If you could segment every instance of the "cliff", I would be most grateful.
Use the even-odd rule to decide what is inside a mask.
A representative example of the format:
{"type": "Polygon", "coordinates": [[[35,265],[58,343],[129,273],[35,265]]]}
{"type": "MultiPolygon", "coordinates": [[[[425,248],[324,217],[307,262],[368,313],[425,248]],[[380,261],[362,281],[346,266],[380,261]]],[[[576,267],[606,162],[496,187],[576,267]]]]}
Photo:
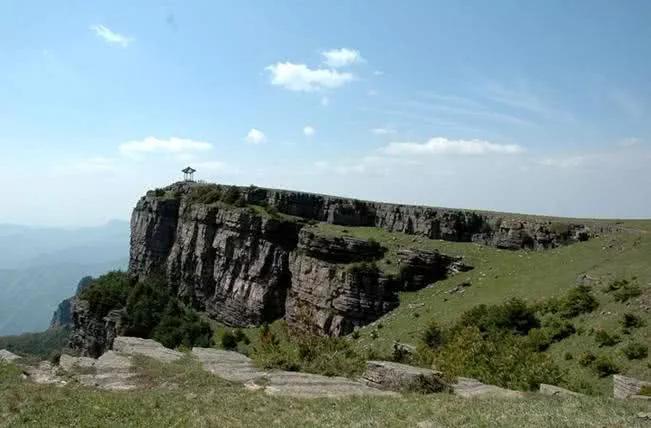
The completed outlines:
{"type": "MultiPolygon", "coordinates": [[[[343,335],[375,320],[397,307],[399,290],[416,290],[467,267],[459,259],[434,251],[403,249],[398,253],[396,272],[377,267],[387,249],[374,241],[322,233],[318,224],[330,224],[350,227],[365,226],[416,235],[421,239],[438,239],[481,243],[507,249],[526,248],[540,250],[589,239],[593,233],[586,225],[577,223],[558,223],[543,219],[509,217],[501,214],[371,202],[313,194],[252,187],[241,188],[208,184],[183,182],[149,192],[138,201],[132,216],[129,274],[138,279],[162,273],[173,294],[190,306],[206,313],[214,319],[233,326],[258,325],[284,317],[292,328],[324,335],[343,335]]],[[[78,302],[73,315],[75,326],[74,345],[81,349],[106,347],[118,322],[119,309],[104,319],[92,318],[83,302],[78,302]]]]}

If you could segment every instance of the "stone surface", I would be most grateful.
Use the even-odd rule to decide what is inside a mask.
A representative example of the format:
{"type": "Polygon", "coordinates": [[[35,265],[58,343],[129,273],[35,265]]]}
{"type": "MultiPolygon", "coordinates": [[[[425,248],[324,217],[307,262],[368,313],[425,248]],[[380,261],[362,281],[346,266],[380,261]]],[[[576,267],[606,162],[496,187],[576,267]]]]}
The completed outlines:
{"type": "Polygon", "coordinates": [[[466,398],[472,398],[476,397],[481,398],[487,397],[492,398],[524,398],[525,394],[523,392],[511,390],[492,385],[484,384],[475,379],[459,377],[456,383],[452,385],[453,393],[456,395],[466,398]]]}
{"type": "Polygon", "coordinates": [[[136,374],[133,370],[133,364],[129,357],[121,355],[113,351],[108,351],[97,359],[85,357],[73,357],[65,354],[61,356],[59,366],[66,371],[68,375],[83,385],[106,390],[130,390],[138,387],[136,374]]]}
{"type": "Polygon", "coordinates": [[[442,373],[437,371],[388,361],[367,361],[367,367],[362,377],[367,384],[374,387],[387,390],[397,391],[429,393],[436,392],[441,392],[449,390],[449,385],[443,380],[442,373]]]}
{"type": "Polygon", "coordinates": [[[128,355],[142,355],[163,362],[168,363],[176,361],[182,357],[182,353],[165,347],[161,344],[153,340],[132,337],[118,336],[113,340],[113,350],[116,352],[128,355]]]}
{"type": "Polygon", "coordinates": [[[193,348],[192,353],[201,363],[203,368],[213,374],[227,380],[244,384],[245,388],[253,391],[262,390],[268,394],[306,398],[343,397],[354,395],[368,395],[377,396],[392,395],[392,393],[367,386],[364,383],[341,377],[329,377],[306,373],[258,369],[249,358],[239,353],[208,348],[193,348]]]}
{"type": "Polygon", "coordinates": [[[75,298],[92,283],[92,277],[86,276],[80,280],[77,286],[76,291],[74,296],[64,300],[60,303],[54,313],[50,324],[50,328],[72,327],[74,326],[73,317],[73,310],[75,298]]]}
{"type": "Polygon", "coordinates": [[[539,391],[541,394],[555,396],[583,396],[585,395],[564,388],[553,385],[545,384],[540,384],[539,391]]]}
{"type": "Polygon", "coordinates": [[[57,372],[57,367],[53,366],[50,362],[42,361],[35,367],[28,367],[24,370],[27,373],[28,379],[37,384],[49,384],[59,386],[67,385],[67,381],[62,378],[57,372]]]}
{"type": "Polygon", "coordinates": [[[643,387],[651,387],[651,382],[641,380],[621,375],[613,375],[613,394],[615,398],[622,399],[626,399],[632,397],[630,396],[638,395],[643,387]]]}
{"type": "Polygon", "coordinates": [[[21,357],[9,351],[3,349],[1,350],[0,351],[0,362],[4,361],[9,362],[11,362],[21,358],[21,357]]]}

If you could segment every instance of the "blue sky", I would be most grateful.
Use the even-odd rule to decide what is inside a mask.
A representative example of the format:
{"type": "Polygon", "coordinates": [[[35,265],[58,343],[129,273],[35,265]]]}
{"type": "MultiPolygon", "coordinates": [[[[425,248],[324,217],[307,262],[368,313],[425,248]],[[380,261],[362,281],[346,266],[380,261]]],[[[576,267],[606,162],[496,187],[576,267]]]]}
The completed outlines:
{"type": "Polygon", "coordinates": [[[181,178],[180,169],[190,163],[197,169],[199,178],[217,182],[279,187],[398,202],[559,215],[599,217],[651,217],[651,3],[647,1],[448,1],[259,1],[65,2],[4,0],[0,6],[0,171],[5,185],[0,187],[0,222],[58,225],[88,225],[128,216],[136,200],[148,188],[161,186],[181,178]]]}

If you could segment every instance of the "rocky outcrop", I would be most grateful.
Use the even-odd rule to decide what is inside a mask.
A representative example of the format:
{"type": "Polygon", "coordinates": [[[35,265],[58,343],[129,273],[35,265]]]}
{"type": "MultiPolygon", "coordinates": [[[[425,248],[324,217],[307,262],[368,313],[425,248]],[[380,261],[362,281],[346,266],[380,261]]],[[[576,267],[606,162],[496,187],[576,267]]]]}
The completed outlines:
{"type": "Polygon", "coordinates": [[[584,394],[579,393],[560,387],[554,385],[544,384],[540,384],[539,388],[539,392],[544,395],[548,395],[562,397],[577,397],[584,396],[584,394]]]}
{"type": "Polygon", "coordinates": [[[91,312],[88,301],[75,299],[73,302],[73,320],[74,328],[69,341],[69,347],[80,352],[82,356],[97,358],[112,347],[113,340],[120,334],[123,317],[123,310],[112,310],[105,316],[98,319],[97,315],[91,312]]]}
{"type": "Polygon", "coordinates": [[[116,352],[129,355],[139,355],[155,359],[155,360],[166,363],[170,363],[179,360],[183,355],[182,353],[165,347],[160,343],[150,339],[145,339],[133,337],[119,336],[114,339],[112,349],[116,352]]]}
{"type": "Polygon", "coordinates": [[[361,378],[369,385],[381,389],[399,392],[408,392],[429,393],[449,391],[450,387],[444,380],[441,372],[394,362],[384,361],[367,361],[367,367],[361,378]]]}
{"type": "Polygon", "coordinates": [[[50,328],[73,327],[73,309],[74,299],[85,289],[92,283],[93,277],[88,276],[81,279],[78,284],[74,296],[64,300],[60,303],[54,313],[50,324],[50,328]]]}
{"type": "Polygon", "coordinates": [[[516,398],[524,398],[525,394],[522,392],[499,387],[494,385],[485,384],[475,379],[470,378],[458,377],[456,383],[452,385],[453,392],[454,394],[464,398],[505,398],[509,399],[516,398]]]}
{"type": "Polygon", "coordinates": [[[0,351],[0,362],[12,362],[21,358],[21,357],[9,351],[2,349],[0,351]]]}
{"type": "Polygon", "coordinates": [[[651,388],[651,382],[641,380],[634,378],[621,375],[613,375],[613,394],[615,398],[622,399],[637,398],[641,392],[643,388],[651,388]]]}

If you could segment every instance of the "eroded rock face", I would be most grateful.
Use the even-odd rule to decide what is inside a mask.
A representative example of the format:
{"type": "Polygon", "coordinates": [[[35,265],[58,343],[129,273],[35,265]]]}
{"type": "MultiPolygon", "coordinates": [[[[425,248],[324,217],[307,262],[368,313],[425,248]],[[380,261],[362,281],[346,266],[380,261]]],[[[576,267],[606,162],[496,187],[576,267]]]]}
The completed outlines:
{"type": "Polygon", "coordinates": [[[70,348],[79,351],[83,357],[88,357],[97,358],[112,347],[113,340],[120,334],[123,316],[123,311],[119,310],[113,310],[103,317],[99,318],[90,311],[90,307],[88,302],[84,300],[73,299],[73,331],[69,341],[70,348]]]}
{"type": "Polygon", "coordinates": [[[362,376],[363,380],[370,386],[382,389],[400,392],[411,392],[428,393],[449,391],[450,387],[444,379],[442,373],[434,370],[388,361],[367,361],[367,366],[366,370],[362,376]]]}

